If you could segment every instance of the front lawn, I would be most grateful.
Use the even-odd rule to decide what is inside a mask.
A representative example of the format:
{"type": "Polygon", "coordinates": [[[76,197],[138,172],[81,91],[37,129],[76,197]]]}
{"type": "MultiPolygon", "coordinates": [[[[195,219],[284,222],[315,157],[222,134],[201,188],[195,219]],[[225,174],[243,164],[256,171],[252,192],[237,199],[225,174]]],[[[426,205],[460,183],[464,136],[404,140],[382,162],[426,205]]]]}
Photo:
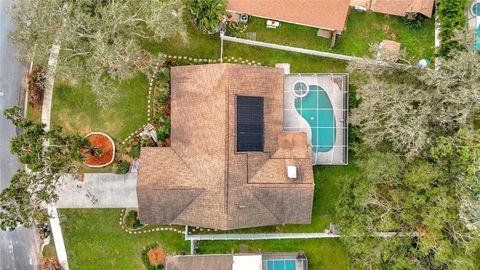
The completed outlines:
{"type": "Polygon", "coordinates": [[[120,142],[133,132],[143,125],[147,123],[147,106],[148,80],[146,76],[142,74],[138,74],[132,79],[118,85],[119,96],[107,106],[100,105],[91,89],[85,84],[80,84],[75,87],[63,82],[58,82],[55,86],[53,93],[53,102],[51,120],[52,125],[59,125],[63,127],[66,132],[84,134],[94,131],[99,131],[104,132],[111,136],[118,142],[120,142]]]}
{"type": "Polygon", "coordinates": [[[346,25],[346,29],[337,40],[334,48],[330,49],[330,39],[317,37],[317,29],[315,28],[282,22],[280,27],[276,29],[266,28],[266,20],[261,18],[251,17],[246,29],[241,33],[235,35],[246,38],[248,32],[256,32],[256,40],[309,49],[362,57],[370,54],[369,51],[369,46],[380,42],[385,39],[393,40],[399,42],[406,48],[408,55],[408,59],[412,61],[417,61],[422,58],[433,58],[434,52],[434,19],[427,19],[421,29],[410,29],[403,22],[401,17],[386,15],[380,13],[366,12],[358,12],[354,10],[350,10],[346,25]]]}

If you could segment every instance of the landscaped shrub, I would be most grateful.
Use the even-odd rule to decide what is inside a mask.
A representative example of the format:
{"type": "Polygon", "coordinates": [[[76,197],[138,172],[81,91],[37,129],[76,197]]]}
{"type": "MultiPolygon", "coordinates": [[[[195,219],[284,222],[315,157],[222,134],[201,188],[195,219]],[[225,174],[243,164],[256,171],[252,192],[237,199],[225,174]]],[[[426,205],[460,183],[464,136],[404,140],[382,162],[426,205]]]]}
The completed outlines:
{"type": "Polygon", "coordinates": [[[452,49],[457,48],[463,49],[462,47],[457,41],[451,40],[454,36],[456,30],[460,31],[465,30],[467,21],[465,13],[467,6],[470,2],[470,0],[440,0],[438,6],[438,15],[440,22],[440,31],[439,35],[441,40],[441,45],[438,52],[439,56],[447,57],[452,49]]]}
{"type": "Polygon", "coordinates": [[[194,25],[200,30],[205,33],[214,33],[216,29],[218,24],[226,13],[225,6],[226,8],[226,0],[188,0],[186,6],[191,15],[193,25],[194,25]]]}
{"type": "Polygon", "coordinates": [[[164,120],[160,125],[157,130],[157,137],[159,141],[163,141],[170,137],[171,125],[171,120],[168,116],[168,118],[165,118],[164,120]]]}
{"type": "Polygon", "coordinates": [[[407,13],[403,18],[403,20],[405,24],[408,28],[414,29],[418,29],[422,27],[425,19],[425,18],[426,17],[419,13],[414,13],[410,12],[412,13],[407,13]]]}
{"type": "Polygon", "coordinates": [[[125,218],[124,222],[127,227],[133,229],[141,228],[143,226],[138,218],[138,214],[137,211],[131,210],[130,210],[125,217],[125,218]]]}
{"type": "Polygon", "coordinates": [[[158,243],[154,243],[145,247],[142,253],[142,261],[145,266],[147,270],[163,270],[164,268],[164,266],[160,264],[160,265],[151,265],[148,256],[148,252],[158,247],[158,243]]]}
{"type": "Polygon", "coordinates": [[[132,150],[128,152],[128,154],[131,158],[135,159],[139,158],[140,154],[140,149],[141,149],[140,145],[136,145],[131,149],[132,150]]]}
{"type": "Polygon", "coordinates": [[[125,160],[121,160],[121,161],[114,163],[112,167],[114,173],[119,174],[124,174],[128,173],[130,167],[130,163],[129,162],[125,160]]]}

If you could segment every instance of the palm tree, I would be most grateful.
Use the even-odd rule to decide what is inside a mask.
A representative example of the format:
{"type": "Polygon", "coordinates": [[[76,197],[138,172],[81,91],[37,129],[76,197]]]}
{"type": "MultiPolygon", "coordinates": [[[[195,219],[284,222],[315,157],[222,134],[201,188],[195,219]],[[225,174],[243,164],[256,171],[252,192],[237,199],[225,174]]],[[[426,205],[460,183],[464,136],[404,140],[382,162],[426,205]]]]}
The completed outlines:
{"type": "Polygon", "coordinates": [[[226,12],[225,8],[227,0],[188,0],[186,6],[191,14],[192,22],[198,29],[205,33],[213,33],[215,30],[218,24],[222,19],[226,12]]]}

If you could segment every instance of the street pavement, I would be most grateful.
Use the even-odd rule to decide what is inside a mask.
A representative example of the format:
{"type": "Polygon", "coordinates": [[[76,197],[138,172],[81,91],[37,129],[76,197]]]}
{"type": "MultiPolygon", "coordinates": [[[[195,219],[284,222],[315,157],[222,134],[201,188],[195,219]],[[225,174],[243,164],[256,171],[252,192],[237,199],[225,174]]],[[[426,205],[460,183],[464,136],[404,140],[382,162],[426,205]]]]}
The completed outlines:
{"type": "MultiPolygon", "coordinates": [[[[21,82],[24,69],[15,58],[15,50],[8,40],[8,34],[14,27],[5,11],[6,7],[10,5],[14,0],[0,0],[0,110],[1,114],[0,119],[0,189],[7,187],[11,177],[21,166],[16,158],[10,152],[10,139],[15,136],[18,131],[3,115],[3,110],[19,104],[21,92],[21,82]]],[[[17,230],[10,232],[0,232],[0,270],[24,270],[37,269],[37,254],[38,246],[35,241],[36,234],[33,229],[18,228],[17,230]]]]}

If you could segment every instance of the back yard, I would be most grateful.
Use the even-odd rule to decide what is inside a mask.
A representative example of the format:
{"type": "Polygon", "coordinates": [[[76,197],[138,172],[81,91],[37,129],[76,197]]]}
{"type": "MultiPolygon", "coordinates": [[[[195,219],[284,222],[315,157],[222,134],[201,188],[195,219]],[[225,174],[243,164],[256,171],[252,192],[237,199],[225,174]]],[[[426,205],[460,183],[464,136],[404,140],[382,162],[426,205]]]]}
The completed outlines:
{"type": "Polygon", "coordinates": [[[245,38],[250,35],[249,33],[256,33],[256,40],[261,41],[303,48],[355,56],[371,56],[369,50],[369,46],[380,42],[385,39],[393,40],[401,43],[408,53],[408,59],[412,61],[417,61],[422,58],[433,58],[434,54],[434,19],[426,19],[421,29],[410,29],[403,22],[401,17],[393,16],[370,12],[359,12],[352,9],[349,14],[346,25],[346,29],[337,40],[334,48],[329,48],[330,43],[329,39],[317,37],[317,31],[315,28],[282,22],[280,27],[276,29],[266,28],[266,20],[261,18],[251,17],[246,29],[240,33],[231,32],[227,34],[245,38]]]}

